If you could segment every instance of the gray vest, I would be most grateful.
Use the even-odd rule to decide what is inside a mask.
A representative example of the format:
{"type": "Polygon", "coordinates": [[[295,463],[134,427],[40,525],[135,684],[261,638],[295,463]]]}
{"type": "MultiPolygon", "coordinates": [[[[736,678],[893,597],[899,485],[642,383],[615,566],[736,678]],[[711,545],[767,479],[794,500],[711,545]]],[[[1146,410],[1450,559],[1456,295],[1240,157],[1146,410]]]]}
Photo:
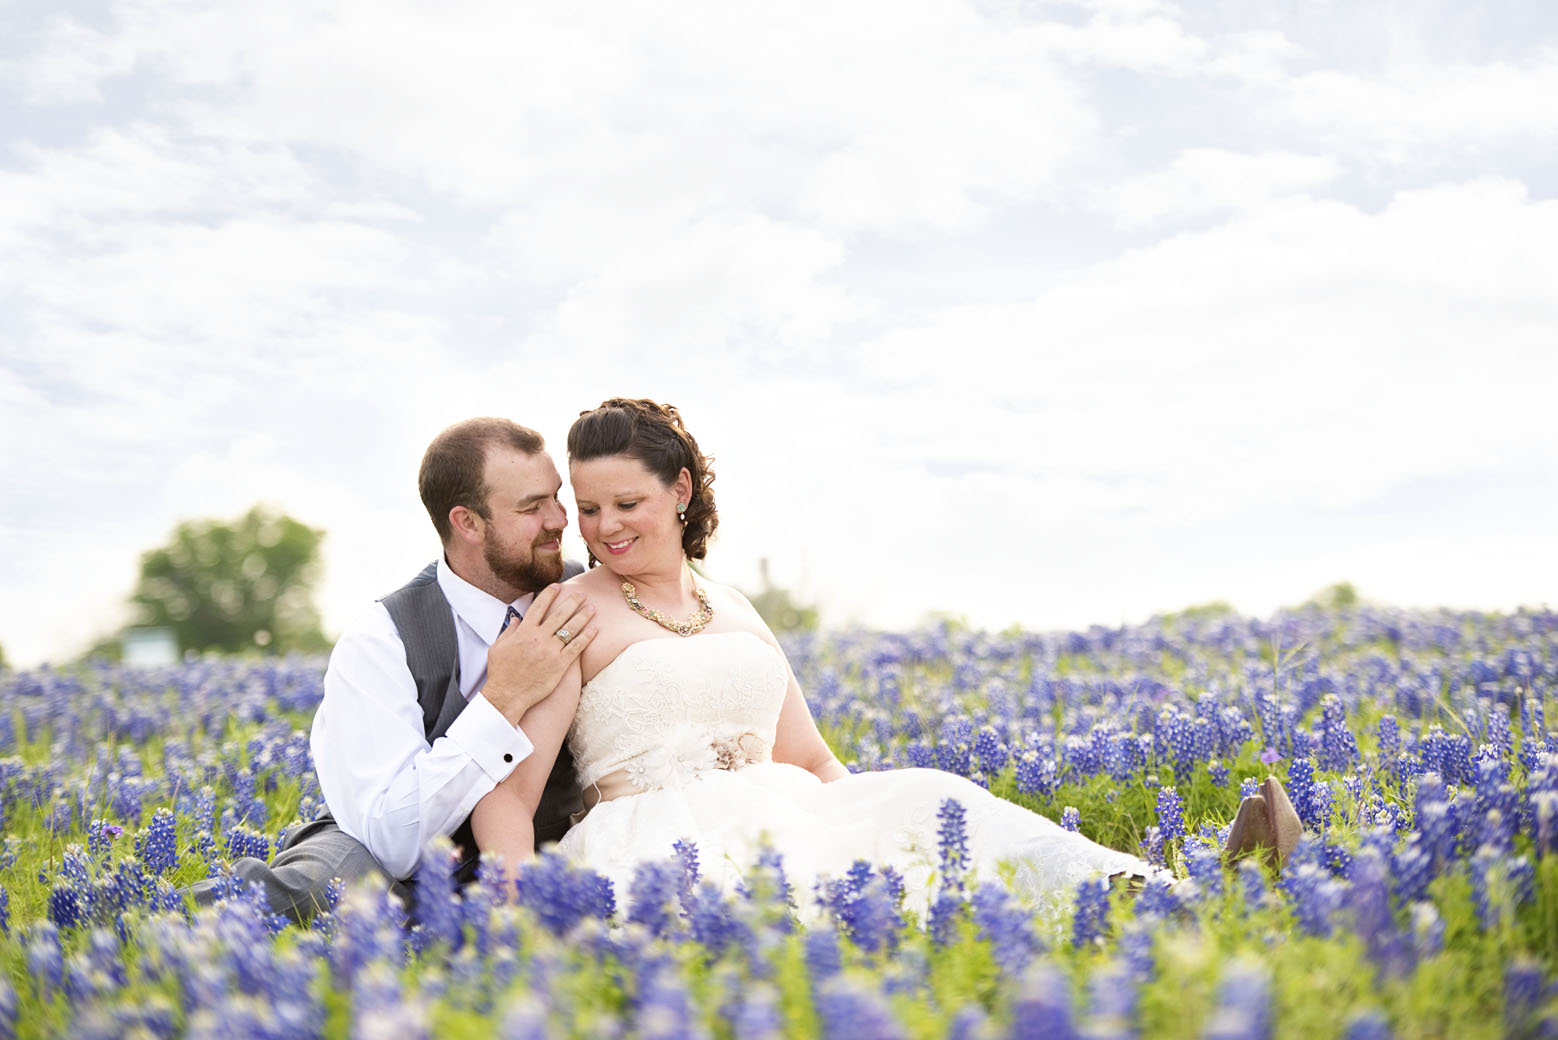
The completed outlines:
{"type": "MultiPolygon", "coordinates": [[[[430,564],[406,585],[380,600],[390,614],[405,647],[407,665],[416,685],[418,702],[423,714],[425,737],[429,744],[444,734],[468,703],[460,691],[458,641],[451,607],[436,582],[436,561],[430,564]]],[[[569,814],[581,808],[572,757],[564,742],[545,788],[534,819],[536,847],[559,840],[570,826],[569,814]]],[[[462,859],[455,875],[462,885],[474,877],[479,855],[468,816],[451,835],[462,859]]],[[[582,572],[582,566],[572,561],[565,565],[564,580],[582,572]]]]}

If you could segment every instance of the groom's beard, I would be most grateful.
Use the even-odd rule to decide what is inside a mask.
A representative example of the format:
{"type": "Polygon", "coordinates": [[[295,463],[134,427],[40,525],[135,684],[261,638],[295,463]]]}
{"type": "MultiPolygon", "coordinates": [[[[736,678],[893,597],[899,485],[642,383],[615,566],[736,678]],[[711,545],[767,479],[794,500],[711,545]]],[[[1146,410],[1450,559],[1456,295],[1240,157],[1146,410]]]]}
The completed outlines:
{"type": "MultiPolygon", "coordinates": [[[[504,554],[502,548],[489,539],[484,545],[483,550],[485,562],[496,577],[525,593],[533,593],[561,580],[563,572],[563,560],[560,552],[538,555],[533,544],[529,554],[522,560],[504,554]]],[[[561,540],[559,533],[546,536],[541,541],[561,540]]]]}

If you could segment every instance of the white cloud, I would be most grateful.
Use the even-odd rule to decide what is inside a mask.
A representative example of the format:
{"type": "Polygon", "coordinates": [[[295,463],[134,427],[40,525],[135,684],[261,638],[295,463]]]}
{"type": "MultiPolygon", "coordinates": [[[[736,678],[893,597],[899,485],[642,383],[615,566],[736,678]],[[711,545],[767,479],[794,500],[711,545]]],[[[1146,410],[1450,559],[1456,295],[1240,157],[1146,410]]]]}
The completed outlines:
{"type": "Polygon", "coordinates": [[[1492,145],[1528,146],[1543,140],[1549,149],[1558,131],[1558,50],[1549,49],[1531,63],[1445,64],[1409,64],[1370,74],[1324,69],[1297,76],[1278,88],[1278,100],[1287,116],[1314,134],[1387,162],[1404,163],[1437,148],[1480,148],[1492,145]]]}
{"type": "MultiPolygon", "coordinates": [[[[5,537],[28,548],[0,598],[0,637],[13,661],[82,646],[83,613],[106,629],[145,549],[186,515],[230,515],[266,499],[329,531],[326,623],[335,627],[420,564],[433,548],[414,490],[415,462],[433,432],[471,413],[511,414],[548,434],[555,451],[577,411],[618,393],[675,401],[718,460],[724,528],[714,573],[751,582],[760,556],[833,610],[889,624],[948,608],[988,623],[1088,624],[1221,596],[1260,610],[1338,579],[1454,603],[1530,598],[1553,581],[1533,568],[1478,581],[1477,567],[1445,567],[1443,586],[1410,581],[1413,552],[1497,561],[1442,524],[1390,530],[1399,488],[1482,486],[1558,454],[1541,421],[1552,370],[1554,202],[1529,159],[1552,141],[1552,53],[1512,45],[1501,20],[1477,21],[1483,40],[1435,66],[1432,46],[1380,47],[1311,13],[1125,0],[1080,4],[924,3],[602,5],[210,4],[125,0],[0,39],[0,75],[18,91],[16,139],[0,160],[0,434],[7,439],[5,537]],[[1357,520],[1369,530],[1326,544],[1313,535],[1357,520]]],[[[1491,510],[1488,529],[1524,546],[1513,511],[1491,510]]],[[[1370,27],[1396,8],[1366,3],[1353,13],[1370,27]]]]}
{"type": "Polygon", "coordinates": [[[1121,227],[1134,228],[1211,213],[1252,209],[1275,198],[1310,191],[1333,181],[1340,173],[1340,165],[1330,157],[1284,152],[1241,154],[1220,149],[1198,148],[1183,150],[1165,170],[1131,177],[1103,191],[1100,202],[1121,227]]]}

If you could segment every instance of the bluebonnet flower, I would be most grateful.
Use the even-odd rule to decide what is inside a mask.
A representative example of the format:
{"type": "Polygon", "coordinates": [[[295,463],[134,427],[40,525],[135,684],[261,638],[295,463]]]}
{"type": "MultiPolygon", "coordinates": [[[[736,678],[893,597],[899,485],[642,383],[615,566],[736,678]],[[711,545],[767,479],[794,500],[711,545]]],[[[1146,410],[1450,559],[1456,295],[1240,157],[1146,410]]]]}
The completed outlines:
{"type": "Polygon", "coordinates": [[[1183,813],[1183,805],[1175,787],[1169,786],[1161,789],[1158,794],[1156,804],[1158,824],[1165,842],[1181,839],[1185,836],[1185,827],[1183,813]]]}
{"type": "Polygon", "coordinates": [[[516,882],[520,904],[528,908],[549,931],[558,936],[566,935],[581,921],[592,918],[606,920],[615,913],[615,902],[611,884],[607,878],[587,868],[576,868],[562,855],[552,852],[543,854],[523,867],[516,882]]]}
{"type": "Polygon", "coordinates": [[[1216,787],[1226,787],[1230,778],[1229,769],[1219,760],[1213,760],[1208,765],[1209,776],[1216,787]]]}
{"type": "Polygon", "coordinates": [[[815,987],[838,974],[842,969],[842,955],[838,939],[838,932],[830,926],[808,928],[803,937],[803,953],[808,975],[815,987]]]}
{"type": "Polygon", "coordinates": [[[116,839],[123,834],[124,830],[122,826],[99,819],[93,819],[87,827],[88,844],[87,848],[89,856],[94,859],[101,859],[107,855],[116,839]]]}
{"type": "Polygon", "coordinates": [[[873,951],[896,948],[904,921],[898,905],[902,892],[901,885],[886,875],[876,875],[868,863],[858,860],[842,880],[824,878],[819,883],[822,893],[821,903],[829,910],[838,926],[863,949],[873,951]]]}
{"type": "Polygon", "coordinates": [[[1102,878],[1085,880],[1078,884],[1073,922],[1073,945],[1080,950],[1102,940],[1108,926],[1109,896],[1109,883],[1102,878]]]}
{"type": "Polygon", "coordinates": [[[1310,802],[1315,828],[1322,831],[1328,828],[1332,822],[1333,808],[1333,794],[1329,785],[1322,782],[1316,782],[1311,785],[1310,802]]]}
{"type": "Polygon", "coordinates": [[[1134,1022],[1139,995],[1138,979],[1126,963],[1112,961],[1094,969],[1088,981],[1090,1020],[1086,1033],[1089,1038],[1118,1038],[1126,1040],[1135,1036],[1134,1022]]]}
{"type": "Polygon", "coordinates": [[[1292,761],[1289,766],[1288,790],[1295,809],[1306,828],[1318,830],[1321,826],[1315,802],[1315,784],[1313,763],[1308,758],[1299,758],[1292,761]]]}
{"type": "Polygon", "coordinates": [[[990,944],[993,956],[1005,974],[1012,976],[1022,971],[1042,947],[1033,927],[1032,914],[1014,901],[1001,885],[985,883],[977,888],[971,900],[972,918],[981,938],[990,944]]]}
{"type": "Polygon", "coordinates": [[[1323,938],[1329,937],[1332,932],[1332,918],[1342,902],[1343,886],[1324,869],[1312,862],[1301,862],[1295,870],[1291,860],[1284,871],[1281,887],[1289,894],[1294,915],[1302,929],[1309,934],[1323,938]]]}
{"type": "Polygon", "coordinates": [[[1162,866],[1165,862],[1165,841],[1160,827],[1156,825],[1151,825],[1147,828],[1140,845],[1145,858],[1153,865],[1162,866]]]}
{"type": "Polygon", "coordinates": [[[1131,904],[1135,917],[1140,920],[1171,919],[1183,909],[1183,902],[1173,886],[1161,876],[1155,875],[1148,878],[1131,904]]]}
{"type": "Polygon", "coordinates": [[[0,1036],[9,1037],[15,1037],[19,1006],[19,1001],[17,993],[8,976],[0,973],[0,1036]]]}
{"type": "Polygon", "coordinates": [[[1358,746],[1355,738],[1346,725],[1345,711],[1340,698],[1333,694],[1326,694],[1321,701],[1322,717],[1320,723],[1320,742],[1319,765],[1321,769],[1339,773],[1348,771],[1356,765],[1359,760],[1358,746]]]}
{"type": "Polygon", "coordinates": [[[1533,1035],[1532,1020],[1543,1004],[1546,996],[1546,979],[1540,965],[1528,959],[1519,959],[1506,966],[1504,982],[1504,1021],[1505,1035],[1513,1037],[1533,1035]]]}
{"type": "Polygon", "coordinates": [[[1414,832],[1392,856],[1392,881],[1393,895],[1397,902],[1404,905],[1415,902],[1426,897],[1429,884],[1433,877],[1433,857],[1425,850],[1420,834],[1414,832]]]}
{"type": "Polygon", "coordinates": [[[678,840],[673,843],[673,852],[682,869],[679,891],[684,910],[686,908],[700,878],[700,867],[696,844],[683,840],[678,840]]]}
{"type": "Polygon", "coordinates": [[[790,912],[795,905],[791,887],[784,870],[782,854],[766,844],[760,851],[754,865],[738,882],[738,893],[750,905],[765,911],[775,927],[784,932],[790,931],[795,923],[790,912]]]}
{"type": "Polygon", "coordinates": [[[1431,958],[1442,951],[1446,926],[1444,921],[1431,902],[1423,901],[1413,905],[1411,912],[1411,927],[1413,951],[1416,957],[1420,960],[1431,958]]]}
{"type": "Polygon", "coordinates": [[[963,883],[963,876],[968,866],[968,857],[965,809],[958,800],[949,798],[943,801],[938,810],[939,827],[938,838],[940,857],[940,875],[943,885],[961,890],[963,883]]]}
{"type": "Polygon", "coordinates": [[[681,863],[673,860],[641,861],[635,868],[629,891],[628,921],[642,925],[654,936],[661,937],[669,935],[676,926],[679,914],[683,868],[681,863]]]}
{"type": "Polygon", "coordinates": [[[1260,792],[1260,784],[1254,777],[1246,777],[1241,781],[1240,790],[1240,796],[1241,800],[1252,797],[1260,792]]]}
{"type": "Polygon", "coordinates": [[[972,727],[967,719],[957,718],[945,721],[939,734],[936,749],[936,767],[963,777],[968,777],[973,773],[972,756],[972,727]]]}
{"type": "Polygon", "coordinates": [[[418,924],[412,935],[413,947],[420,952],[439,942],[445,943],[451,954],[462,946],[464,917],[453,872],[456,854],[448,839],[440,839],[438,843],[439,853],[431,863],[424,863],[417,872],[412,892],[418,924]]]}
{"type": "Polygon", "coordinates": [[[1010,758],[1010,752],[994,728],[988,724],[981,727],[975,738],[973,751],[980,770],[988,775],[998,775],[1006,766],[1010,758]]]}
{"type": "Polygon", "coordinates": [[[1195,881],[1198,898],[1215,899],[1221,896],[1223,889],[1223,868],[1221,850],[1207,841],[1198,838],[1186,842],[1183,852],[1188,876],[1195,881]]]}
{"type": "Polygon", "coordinates": [[[637,1034],[647,1040],[693,1037],[701,1035],[701,1030],[697,1029],[691,997],[679,974],[664,961],[654,961],[639,976],[633,1017],[637,1034]]]}
{"type": "Polygon", "coordinates": [[[164,807],[159,807],[154,812],[149,826],[138,840],[136,853],[147,871],[154,875],[165,874],[177,864],[177,852],[175,832],[175,819],[172,811],[164,807]]]}
{"type": "Polygon", "coordinates": [[[1361,938],[1373,961],[1385,973],[1399,977],[1405,975],[1413,967],[1407,941],[1398,930],[1391,910],[1387,880],[1387,861],[1377,848],[1363,847],[1352,861],[1349,886],[1345,898],[1355,933],[1361,938]]]}
{"type": "Polygon", "coordinates": [[[1388,1021],[1382,1013],[1372,1008],[1356,1012],[1349,1016],[1342,1033],[1342,1040],[1392,1040],[1393,1036],[1388,1021]]]}
{"type": "Polygon", "coordinates": [[[1268,1040],[1272,1036],[1271,981],[1267,970],[1257,962],[1240,960],[1230,964],[1219,986],[1217,1004],[1203,1033],[1206,1040],[1268,1040]]]}
{"type": "Polygon", "coordinates": [[[88,914],[82,903],[81,891],[74,885],[67,882],[52,886],[47,902],[48,919],[61,929],[73,929],[87,922],[88,914]]]}
{"type": "Polygon", "coordinates": [[[271,850],[270,841],[265,835],[257,833],[242,825],[235,825],[228,830],[226,840],[226,854],[229,859],[251,857],[261,860],[268,860],[271,850]]]}
{"type": "Polygon", "coordinates": [[[716,957],[729,947],[750,948],[754,940],[751,927],[736,915],[732,904],[712,882],[704,881],[695,894],[688,915],[689,930],[693,940],[704,946],[711,958],[716,957]]]}
{"type": "Polygon", "coordinates": [[[1394,715],[1385,714],[1376,722],[1376,738],[1379,751],[1380,761],[1388,766],[1394,763],[1401,749],[1399,725],[1394,715]]]}
{"type": "Polygon", "coordinates": [[[893,1040],[906,1035],[881,993],[857,981],[837,975],[821,986],[815,1002],[823,1037],[839,1040],[893,1040]]]}
{"type": "Polygon", "coordinates": [[[1052,794],[1058,785],[1058,774],[1055,759],[1041,756],[1036,751],[1028,750],[1018,757],[1015,772],[1018,792],[1045,797],[1052,794]]]}
{"type": "Polygon", "coordinates": [[[10,903],[9,894],[4,886],[0,884],[0,935],[9,935],[10,929],[10,903]]]}
{"type": "Polygon", "coordinates": [[[497,1037],[501,1040],[547,1040],[551,1035],[547,1025],[547,1008],[540,998],[544,991],[536,992],[519,992],[512,995],[501,1011],[497,1027],[497,1037]]]}
{"type": "Polygon", "coordinates": [[[1252,908],[1260,907],[1265,904],[1268,890],[1265,872],[1254,858],[1246,857],[1238,861],[1235,870],[1240,892],[1246,906],[1252,908]]]}
{"type": "Polygon", "coordinates": [[[985,1040],[994,1036],[993,1026],[988,1016],[978,1004],[968,1004],[958,1009],[948,1027],[947,1036],[949,1040],[985,1040]]]}
{"type": "Polygon", "coordinates": [[[1063,828],[1072,832],[1078,832],[1080,828],[1080,815],[1079,810],[1072,806],[1066,806],[1062,812],[1060,823],[1063,828]]]}
{"type": "Polygon", "coordinates": [[[1513,919],[1516,908],[1530,901],[1533,889],[1534,873],[1530,862],[1524,857],[1507,856],[1490,847],[1483,847],[1471,858],[1472,897],[1480,921],[1484,929],[1492,929],[1505,921],[1513,919]]]}
{"type": "Polygon", "coordinates": [[[52,993],[62,988],[64,981],[64,958],[58,929],[53,923],[45,921],[32,926],[26,939],[26,956],[29,975],[38,981],[42,995],[47,1000],[52,993]]]}
{"type": "Polygon", "coordinates": [[[729,1017],[733,1040],[781,1040],[785,1035],[785,1024],[778,991],[771,984],[759,982],[737,990],[742,995],[729,1017]]]}
{"type": "Polygon", "coordinates": [[[1074,1023],[1073,999],[1067,979],[1053,964],[1042,960],[1035,963],[1021,981],[1012,1004],[1012,1026],[1010,1036],[1015,1040],[1075,1040],[1079,1036],[1074,1023]]]}
{"type": "Polygon", "coordinates": [[[935,751],[923,742],[915,740],[908,743],[904,749],[904,756],[909,767],[916,768],[936,768],[936,758],[935,751]]]}

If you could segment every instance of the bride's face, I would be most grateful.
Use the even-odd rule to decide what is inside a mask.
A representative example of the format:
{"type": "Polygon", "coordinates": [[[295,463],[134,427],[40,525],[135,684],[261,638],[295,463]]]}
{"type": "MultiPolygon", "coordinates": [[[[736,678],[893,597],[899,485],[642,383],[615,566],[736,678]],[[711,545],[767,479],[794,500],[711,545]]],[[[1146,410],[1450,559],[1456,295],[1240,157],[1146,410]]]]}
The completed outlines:
{"type": "Polygon", "coordinates": [[[669,487],[639,461],[625,456],[609,456],[571,464],[570,475],[578,510],[580,533],[591,553],[614,572],[629,575],[680,561],[682,549],[682,526],[675,506],[689,501],[691,480],[686,468],[669,487]]]}

